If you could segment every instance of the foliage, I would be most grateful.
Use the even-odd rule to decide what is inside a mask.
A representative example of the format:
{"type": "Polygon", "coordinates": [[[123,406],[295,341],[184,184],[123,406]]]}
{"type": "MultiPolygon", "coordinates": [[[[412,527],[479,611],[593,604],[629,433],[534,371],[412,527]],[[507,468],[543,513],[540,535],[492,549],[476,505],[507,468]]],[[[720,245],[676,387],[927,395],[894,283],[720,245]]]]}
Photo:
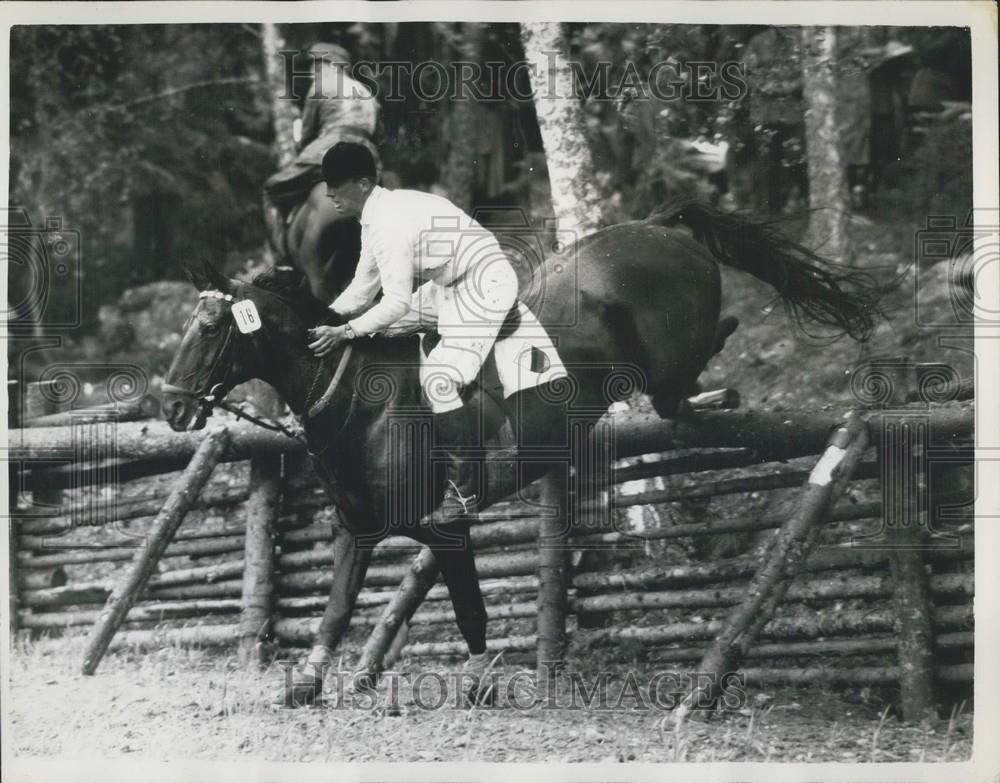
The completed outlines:
{"type": "Polygon", "coordinates": [[[12,203],[27,208],[35,225],[54,215],[81,233],[85,314],[91,321],[99,304],[119,294],[124,285],[180,276],[180,261],[195,257],[222,258],[261,243],[262,231],[255,194],[269,170],[269,126],[258,95],[260,43],[241,26],[150,26],[16,27],[12,33],[11,147],[12,203]],[[149,253],[136,258],[137,247],[149,253]]]}

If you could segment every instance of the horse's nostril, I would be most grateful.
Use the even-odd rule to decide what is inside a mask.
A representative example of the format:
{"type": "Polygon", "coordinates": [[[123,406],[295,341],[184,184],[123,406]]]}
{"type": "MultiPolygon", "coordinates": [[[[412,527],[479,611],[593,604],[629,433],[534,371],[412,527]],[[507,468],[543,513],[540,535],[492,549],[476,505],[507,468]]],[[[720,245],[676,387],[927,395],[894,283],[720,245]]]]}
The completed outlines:
{"type": "Polygon", "coordinates": [[[171,419],[175,419],[183,412],[184,405],[183,401],[179,400],[175,400],[170,404],[169,409],[169,414],[171,419]]]}

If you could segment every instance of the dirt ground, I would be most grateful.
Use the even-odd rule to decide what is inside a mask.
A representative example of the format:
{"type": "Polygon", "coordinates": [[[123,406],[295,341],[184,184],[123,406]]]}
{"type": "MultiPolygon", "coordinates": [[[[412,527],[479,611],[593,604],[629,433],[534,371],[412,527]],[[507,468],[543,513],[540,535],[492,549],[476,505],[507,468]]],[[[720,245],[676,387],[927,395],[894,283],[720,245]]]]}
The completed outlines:
{"type": "MultiPolygon", "coordinates": [[[[611,709],[551,709],[543,705],[529,706],[533,692],[529,684],[504,708],[455,708],[451,699],[438,709],[429,709],[439,699],[427,696],[420,707],[403,692],[397,709],[387,708],[388,690],[383,685],[378,706],[340,709],[332,692],[323,707],[289,709],[282,704],[283,667],[277,664],[260,673],[241,670],[231,656],[211,651],[166,647],[150,651],[126,650],[110,653],[94,678],[78,674],[84,636],[19,644],[12,654],[9,742],[15,756],[108,759],[316,762],[340,761],[631,762],[707,761],[864,762],[961,761],[971,757],[972,713],[959,704],[948,718],[923,726],[903,726],[882,706],[885,702],[867,689],[750,689],[745,708],[712,716],[708,722],[687,723],[676,733],[665,709],[639,708],[637,699],[609,699],[611,709]]],[[[430,670],[427,663],[402,665],[411,674],[430,670]]],[[[457,664],[436,667],[441,674],[458,673],[457,664]]]]}

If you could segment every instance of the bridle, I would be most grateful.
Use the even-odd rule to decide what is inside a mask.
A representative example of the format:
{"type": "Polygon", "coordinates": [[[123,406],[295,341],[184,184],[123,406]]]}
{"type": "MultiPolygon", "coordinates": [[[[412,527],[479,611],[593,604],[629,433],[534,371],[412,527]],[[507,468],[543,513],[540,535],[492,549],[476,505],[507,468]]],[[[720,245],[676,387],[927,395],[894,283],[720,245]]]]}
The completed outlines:
{"type": "MultiPolygon", "coordinates": [[[[166,383],[162,385],[162,391],[189,397],[196,400],[200,408],[200,413],[206,417],[217,407],[234,414],[238,419],[244,419],[267,430],[279,432],[293,439],[305,442],[301,434],[293,431],[279,422],[249,414],[241,408],[223,400],[230,390],[227,386],[233,362],[226,362],[224,366],[222,380],[199,390],[192,390],[166,383]]],[[[232,295],[215,290],[199,291],[199,299],[211,298],[221,300],[227,303],[230,309],[230,318],[224,337],[213,356],[207,375],[210,384],[220,363],[225,357],[230,346],[234,342],[236,331],[235,319],[232,315],[232,305],[235,299],[232,295]]],[[[317,369],[317,378],[319,373],[320,365],[317,369]]]]}

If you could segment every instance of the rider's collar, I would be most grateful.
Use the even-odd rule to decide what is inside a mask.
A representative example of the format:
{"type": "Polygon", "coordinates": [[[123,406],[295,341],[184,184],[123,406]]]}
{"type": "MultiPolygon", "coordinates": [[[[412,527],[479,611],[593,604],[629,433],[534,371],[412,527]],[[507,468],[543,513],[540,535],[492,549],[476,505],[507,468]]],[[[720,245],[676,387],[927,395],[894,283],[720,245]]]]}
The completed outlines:
{"type": "Polygon", "coordinates": [[[379,185],[374,185],[372,190],[365,202],[359,217],[359,222],[363,225],[368,225],[371,223],[380,201],[387,192],[385,188],[379,185]]]}

